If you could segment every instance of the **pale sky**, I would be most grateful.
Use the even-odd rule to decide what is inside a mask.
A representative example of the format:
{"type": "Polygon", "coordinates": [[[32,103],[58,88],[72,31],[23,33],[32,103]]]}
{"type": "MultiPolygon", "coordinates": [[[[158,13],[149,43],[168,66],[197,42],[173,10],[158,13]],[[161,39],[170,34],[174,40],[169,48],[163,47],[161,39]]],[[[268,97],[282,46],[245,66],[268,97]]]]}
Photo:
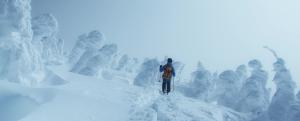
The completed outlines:
{"type": "Polygon", "coordinates": [[[209,70],[222,72],[225,69],[234,69],[240,64],[245,64],[251,59],[255,58],[262,61],[267,71],[270,72],[270,79],[273,78],[272,64],[275,60],[269,52],[262,48],[266,45],[276,50],[280,56],[286,60],[288,68],[290,69],[296,82],[300,82],[300,58],[298,52],[300,52],[300,0],[32,0],[33,10],[33,16],[43,13],[52,13],[57,17],[60,27],[60,32],[59,36],[65,40],[67,49],[72,47],[78,35],[94,30],[99,30],[105,34],[108,43],[117,43],[121,52],[138,57],[155,57],[162,58],[166,55],[187,63],[188,68],[195,68],[197,61],[201,61],[209,70]]]}

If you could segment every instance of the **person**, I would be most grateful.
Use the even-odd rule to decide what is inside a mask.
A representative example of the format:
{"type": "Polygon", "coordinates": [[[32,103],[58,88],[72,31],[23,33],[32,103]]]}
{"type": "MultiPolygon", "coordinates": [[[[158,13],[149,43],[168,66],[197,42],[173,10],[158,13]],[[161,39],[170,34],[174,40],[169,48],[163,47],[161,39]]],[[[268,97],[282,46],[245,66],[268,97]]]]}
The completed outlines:
{"type": "Polygon", "coordinates": [[[171,83],[172,77],[175,77],[175,70],[172,64],[172,59],[170,58],[167,59],[167,64],[163,65],[165,66],[160,65],[160,72],[163,72],[162,79],[163,77],[162,90],[164,94],[166,93],[168,94],[171,90],[171,83]]]}

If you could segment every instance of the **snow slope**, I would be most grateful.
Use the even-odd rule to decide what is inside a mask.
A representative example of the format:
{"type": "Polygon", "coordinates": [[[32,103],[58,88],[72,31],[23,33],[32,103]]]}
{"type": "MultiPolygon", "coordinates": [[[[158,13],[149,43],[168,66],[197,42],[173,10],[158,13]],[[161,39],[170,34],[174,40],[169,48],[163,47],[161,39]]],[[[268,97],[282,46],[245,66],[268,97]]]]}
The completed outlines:
{"type": "Polygon", "coordinates": [[[58,91],[52,101],[41,106],[33,113],[27,116],[19,121],[84,121],[99,121],[103,120],[108,121],[119,121],[127,118],[127,113],[129,108],[128,104],[130,103],[128,97],[126,97],[126,89],[124,89],[129,87],[123,83],[109,82],[105,80],[98,80],[94,78],[87,77],[75,74],[68,72],[62,68],[55,68],[58,75],[65,80],[67,80],[69,83],[60,86],[56,86],[48,87],[58,91]],[[118,114],[118,116],[115,115],[118,114]]]}
{"type": "Polygon", "coordinates": [[[1,81],[0,84],[0,120],[3,121],[15,121],[20,119],[26,116],[31,113],[40,106],[52,100],[54,96],[55,92],[54,90],[46,88],[30,88],[22,86],[21,85],[3,81],[1,81]]]}
{"type": "MultiPolygon", "coordinates": [[[[175,91],[169,95],[163,95],[159,93],[160,83],[157,83],[151,87],[140,87],[129,84],[130,80],[123,80],[125,79],[131,79],[127,77],[116,77],[111,80],[98,79],[69,72],[65,66],[58,66],[49,68],[56,76],[65,81],[64,83],[53,85],[48,85],[42,84],[35,88],[31,88],[8,82],[0,82],[0,107],[0,120],[3,121],[246,121],[247,117],[243,115],[226,108],[212,104],[210,104],[186,97],[179,92],[175,91]]],[[[58,78],[50,78],[54,80],[58,78]]],[[[132,81],[135,78],[131,77],[132,81]]]]}
{"type": "MultiPolygon", "coordinates": [[[[147,89],[142,89],[141,93],[138,93],[134,100],[135,100],[134,105],[133,111],[131,112],[129,121],[244,121],[251,120],[245,114],[241,114],[234,111],[233,110],[212,104],[207,103],[194,99],[186,97],[181,93],[176,91],[167,95],[163,95],[157,92],[158,89],[149,88],[147,89]]],[[[156,87],[160,87],[160,83],[156,83],[156,87]]]]}

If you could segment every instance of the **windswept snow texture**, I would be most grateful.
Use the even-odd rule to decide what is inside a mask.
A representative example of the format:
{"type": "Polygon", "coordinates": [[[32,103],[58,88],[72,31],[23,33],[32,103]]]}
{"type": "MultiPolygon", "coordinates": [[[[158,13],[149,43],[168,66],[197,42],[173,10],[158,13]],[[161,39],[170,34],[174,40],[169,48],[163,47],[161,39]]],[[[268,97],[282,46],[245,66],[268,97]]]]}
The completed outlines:
{"type": "Polygon", "coordinates": [[[35,84],[43,79],[44,72],[43,71],[43,66],[40,55],[39,51],[36,49],[32,43],[32,39],[33,33],[31,27],[31,11],[30,0],[1,0],[0,4],[1,8],[0,23],[1,23],[0,44],[0,79],[4,79],[10,81],[22,83],[27,85],[31,85],[35,84]]]}

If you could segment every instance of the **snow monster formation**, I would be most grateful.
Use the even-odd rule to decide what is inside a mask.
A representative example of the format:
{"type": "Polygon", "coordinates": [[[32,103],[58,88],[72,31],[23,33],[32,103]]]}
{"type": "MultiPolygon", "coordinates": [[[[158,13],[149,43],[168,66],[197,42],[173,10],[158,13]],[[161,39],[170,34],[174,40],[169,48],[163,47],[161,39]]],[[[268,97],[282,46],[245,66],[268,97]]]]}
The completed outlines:
{"type": "Polygon", "coordinates": [[[207,102],[208,101],[209,91],[211,84],[212,76],[210,72],[204,68],[204,67],[200,61],[197,66],[197,70],[192,73],[192,80],[187,86],[187,87],[184,92],[186,96],[193,97],[207,102]]]}
{"type": "Polygon", "coordinates": [[[285,120],[290,121],[298,121],[300,118],[300,90],[297,95],[296,101],[294,103],[293,102],[289,108],[290,109],[286,112],[288,112],[287,119],[285,120]]]}
{"type": "Polygon", "coordinates": [[[256,117],[263,113],[263,112],[267,110],[269,103],[269,92],[266,88],[266,85],[268,77],[268,73],[262,69],[262,65],[260,61],[256,60],[250,60],[248,64],[250,68],[252,68],[251,76],[250,77],[246,79],[246,81],[241,89],[238,100],[237,105],[235,108],[237,111],[245,113],[249,113],[253,116],[256,117]]]}
{"type": "Polygon", "coordinates": [[[219,92],[217,98],[217,103],[220,105],[231,108],[233,110],[236,105],[236,99],[239,93],[237,90],[239,89],[239,80],[238,76],[234,71],[230,70],[226,70],[219,75],[219,79],[217,83],[217,88],[215,89],[219,90],[219,92]]]}
{"type": "MultiPolygon", "coordinates": [[[[109,67],[110,63],[112,57],[117,51],[118,50],[117,45],[113,44],[109,44],[104,46],[100,49],[97,51],[96,55],[92,57],[87,60],[85,65],[80,69],[78,73],[83,75],[92,76],[96,76],[100,73],[99,72],[101,69],[109,67]]],[[[89,53],[94,53],[92,52],[86,51],[89,53]]],[[[86,54],[89,55],[91,54],[86,54]]],[[[84,55],[86,55],[85,53],[84,55]]],[[[85,58],[84,59],[85,61],[85,58]]]]}
{"type": "MultiPolygon", "coordinates": [[[[132,58],[130,57],[126,54],[124,55],[119,59],[117,64],[116,65],[115,69],[118,71],[123,71],[131,73],[133,72],[137,72],[138,63],[139,63],[138,59],[136,58],[132,58]]],[[[114,66],[113,64],[112,66],[114,66]]]]}
{"type": "Polygon", "coordinates": [[[83,65],[78,65],[78,62],[84,60],[80,60],[84,55],[85,57],[86,61],[94,55],[96,55],[96,52],[104,45],[102,44],[105,39],[103,34],[101,32],[97,31],[91,31],[91,32],[87,34],[83,34],[79,36],[77,41],[70,54],[69,55],[69,63],[72,69],[71,71],[75,72],[79,70],[75,69],[76,66],[81,66],[83,65]]]}
{"type": "Polygon", "coordinates": [[[89,76],[97,76],[102,68],[106,67],[108,68],[113,57],[117,52],[118,49],[116,44],[107,44],[103,46],[102,43],[104,40],[104,36],[101,32],[97,31],[92,31],[88,34],[84,34],[80,36],[69,57],[69,63],[71,67],[71,72],[77,73],[89,76]]]}
{"type": "Polygon", "coordinates": [[[42,58],[44,63],[48,65],[49,64],[62,64],[64,60],[64,52],[63,50],[64,42],[62,39],[58,39],[57,37],[58,29],[58,23],[55,17],[51,14],[43,14],[33,18],[32,22],[33,36],[33,42],[41,53],[42,58]]]}
{"type": "Polygon", "coordinates": [[[295,91],[296,85],[291,76],[290,71],[286,68],[285,63],[285,62],[282,58],[278,57],[277,53],[273,50],[267,47],[264,47],[267,49],[272,52],[276,59],[276,61],[273,65],[274,71],[276,72],[274,77],[273,80],[276,86],[276,90],[275,94],[272,99],[271,103],[267,112],[266,116],[261,119],[268,121],[295,121],[300,119],[299,110],[300,109],[297,103],[297,101],[295,95],[295,91]]]}
{"type": "Polygon", "coordinates": [[[0,79],[2,79],[20,83],[27,85],[32,85],[42,80],[44,75],[44,68],[41,59],[40,54],[32,43],[33,33],[31,23],[31,8],[30,4],[31,0],[0,0],[0,36],[0,79]]]}
{"type": "MultiPolygon", "coordinates": [[[[273,65],[275,73],[276,72],[273,80],[277,87],[276,92],[272,99],[270,106],[269,105],[268,116],[270,121],[287,121],[291,116],[292,115],[290,111],[289,111],[291,107],[290,106],[296,101],[295,96],[295,83],[292,79],[291,75],[288,69],[285,67],[285,63],[283,59],[279,58],[277,58],[277,60],[273,65]]],[[[291,119],[290,119],[292,121],[296,119],[291,119]]],[[[299,118],[297,119],[298,121],[299,119],[299,118]]]]}
{"type": "Polygon", "coordinates": [[[239,90],[242,88],[246,81],[248,77],[248,73],[247,66],[245,65],[239,65],[236,69],[235,73],[236,72],[237,73],[239,80],[238,84],[239,82],[239,90]]]}
{"type": "Polygon", "coordinates": [[[158,60],[156,59],[145,59],[145,60],[141,66],[140,71],[136,77],[135,78],[133,83],[138,86],[147,87],[154,85],[154,84],[157,79],[158,82],[157,78],[159,75],[159,65],[160,65],[158,60]]]}
{"type": "Polygon", "coordinates": [[[269,106],[268,110],[264,112],[261,116],[253,120],[254,121],[298,121],[300,118],[300,108],[299,103],[296,99],[295,95],[295,91],[296,85],[292,78],[292,77],[289,71],[286,67],[285,65],[285,61],[281,58],[278,57],[275,51],[267,47],[265,48],[271,51],[276,58],[276,62],[273,65],[273,66],[275,73],[273,80],[276,86],[276,91],[273,97],[269,106]]]}

